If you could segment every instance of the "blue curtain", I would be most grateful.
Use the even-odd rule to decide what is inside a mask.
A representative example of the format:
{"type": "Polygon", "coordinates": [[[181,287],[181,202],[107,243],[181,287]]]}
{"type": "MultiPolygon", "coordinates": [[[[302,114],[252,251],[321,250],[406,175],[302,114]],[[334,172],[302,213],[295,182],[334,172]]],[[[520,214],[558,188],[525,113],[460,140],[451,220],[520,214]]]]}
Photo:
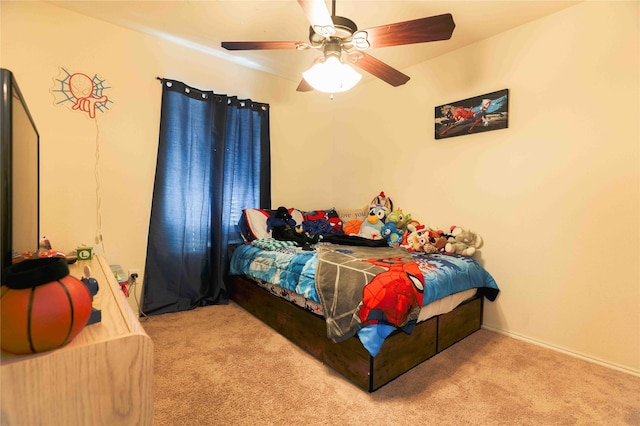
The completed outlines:
{"type": "Polygon", "coordinates": [[[199,306],[228,303],[228,295],[224,280],[229,262],[228,245],[240,240],[237,224],[243,209],[249,207],[270,208],[270,160],[269,105],[193,88],[174,80],[162,79],[162,100],[159,144],[151,213],[144,280],[142,310],[144,314],[151,315],[192,309],[199,306]]]}

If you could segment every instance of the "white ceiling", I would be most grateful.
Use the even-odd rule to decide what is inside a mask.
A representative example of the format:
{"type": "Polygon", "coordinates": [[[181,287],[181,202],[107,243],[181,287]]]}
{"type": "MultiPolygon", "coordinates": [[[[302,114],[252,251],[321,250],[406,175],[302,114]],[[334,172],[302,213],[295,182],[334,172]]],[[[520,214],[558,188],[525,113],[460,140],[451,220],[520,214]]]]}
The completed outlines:
{"type": "MultiPolygon", "coordinates": [[[[94,1],[50,1],[49,3],[120,26],[167,39],[297,82],[301,81],[301,74],[320,53],[314,49],[305,51],[285,50],[241,51],[230,52],[220,47],[221,41],[308,41],[309,24],[296,0],[276,0],[134,1],[98,0],[94,1]]],[[[526,0],[407,1],[403,0],[336,0],[336,15],[350,18],[361,29],[452,12],[456,27],[450,40],[374,49],[369,49],[367,53],[395,68],[400,70],[553,13],[575,4],[580,1],[526,0]]],[[[327,8],[331,13],[332,1],[326,0],[327,8]]]]}

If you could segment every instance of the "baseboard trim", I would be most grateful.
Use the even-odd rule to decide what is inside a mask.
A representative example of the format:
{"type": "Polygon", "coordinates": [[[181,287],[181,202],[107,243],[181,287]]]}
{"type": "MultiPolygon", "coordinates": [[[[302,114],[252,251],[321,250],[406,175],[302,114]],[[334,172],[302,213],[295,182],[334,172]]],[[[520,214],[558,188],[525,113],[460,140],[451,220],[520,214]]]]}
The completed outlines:
{"type": "Polygon", "coordinates": [[[535,340],[525,336],[484,325],[481,325],[483,329],[507,336],[549,349],[577,358],[600,365],[629,374],[640,377],[640,370],[634,369],[627,366],[620,365],[583,354],[565,349],[557,346],[535,340]]]}

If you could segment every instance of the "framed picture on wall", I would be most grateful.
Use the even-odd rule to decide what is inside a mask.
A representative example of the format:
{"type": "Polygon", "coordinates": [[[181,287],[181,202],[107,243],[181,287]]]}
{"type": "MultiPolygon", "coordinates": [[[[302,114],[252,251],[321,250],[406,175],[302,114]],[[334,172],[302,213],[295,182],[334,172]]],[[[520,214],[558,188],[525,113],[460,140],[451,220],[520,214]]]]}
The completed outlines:
{"type": "Polygon", "coordinates": [[[441,139],[508,128],[508,89],[501,90],[435,107],[435,139],[441,139]]]}

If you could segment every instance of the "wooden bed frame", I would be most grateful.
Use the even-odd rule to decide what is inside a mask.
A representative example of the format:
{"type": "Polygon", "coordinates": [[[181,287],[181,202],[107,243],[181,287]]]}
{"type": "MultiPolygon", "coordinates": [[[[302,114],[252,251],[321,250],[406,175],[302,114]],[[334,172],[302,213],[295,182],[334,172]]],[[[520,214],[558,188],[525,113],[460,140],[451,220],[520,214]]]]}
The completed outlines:
{"type": "Polygon", "coordinates": [[[477,296],[464,302],[451,312],[431,318],[418,324],[410,335],[398,330],[386,339],[376,357],[372,357],[356,336],[340,343],[335,343],[328,339],[325,319],[290,302],[273,295],[244,276],[230,276],[228,281],[230,296],[232,300],[294,343],[362,389],[372,392],[424,361],[478,330],[481,326],[483,309],[483,297],[477,296]]]}

